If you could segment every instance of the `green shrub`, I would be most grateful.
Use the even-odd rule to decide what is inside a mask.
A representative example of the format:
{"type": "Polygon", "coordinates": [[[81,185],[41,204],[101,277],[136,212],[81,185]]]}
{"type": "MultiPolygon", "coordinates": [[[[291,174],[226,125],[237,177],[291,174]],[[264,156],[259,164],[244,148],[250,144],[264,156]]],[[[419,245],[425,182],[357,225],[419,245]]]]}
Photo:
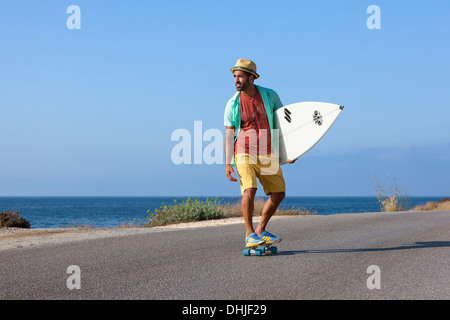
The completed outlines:
{"type": "MultiPolygon", "coordinates": [[[[222,203],[218,196],[216,198],[208,198],[204,201],[197,198],[188,198],[180,202],[174,199],[174,204],[169,206],[163,204],[153,212],[147,211],[148,217],[142,221],[133,220],[140,226],[147,227],[159,226],[177,223],[195,221],[235,217],[242,217],[240,200],[234,203],[222,203]]],[[[301,208],[293,208],[289,209],[278,209],[276,215],[312,215],[317,214],[314,210],[301,208]]],[[[263,198],[256,198],[254,215],[259,216],[261,215],[265,202],[263,198]]]]}
{"type": "Polygon", "coordinates": [[[223,214],[220,200],[217,197],[213,199],[208,198],[204,201],[197,198],[191,199],[190,197],[178,203],[175,199],[173,205],[168,206],[163,204],[161,207],[153,212],[148,211],[149,215],[142,224],[146,227],[157,226],[175,223],[216,219],[222,218],[223,214]]]}
{"type": "Polygon", "coordinates": [[[30,228],[30,224],[27,220],[22,217],[20,217],[21,212],[19,211],[3,211],[0,215],[0,228],[16,227],[17,228],[30,228]]]}

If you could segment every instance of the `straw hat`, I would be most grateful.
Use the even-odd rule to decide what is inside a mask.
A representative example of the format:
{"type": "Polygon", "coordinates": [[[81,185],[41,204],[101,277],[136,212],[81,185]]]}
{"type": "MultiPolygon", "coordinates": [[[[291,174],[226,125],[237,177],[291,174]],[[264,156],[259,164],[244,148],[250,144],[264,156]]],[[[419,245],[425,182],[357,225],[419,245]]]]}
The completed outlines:
{"type": "Polygon", "coordinates": [[[256,65],[253,61],[245,59],[239,59],[234,67],[231,68],[231,72],[234,73],[234,71],[239,70],[241,70],[249,73],[255,76],[255,79],[258,79],[260,77],[257,73],[256,70],[256,65]]]}

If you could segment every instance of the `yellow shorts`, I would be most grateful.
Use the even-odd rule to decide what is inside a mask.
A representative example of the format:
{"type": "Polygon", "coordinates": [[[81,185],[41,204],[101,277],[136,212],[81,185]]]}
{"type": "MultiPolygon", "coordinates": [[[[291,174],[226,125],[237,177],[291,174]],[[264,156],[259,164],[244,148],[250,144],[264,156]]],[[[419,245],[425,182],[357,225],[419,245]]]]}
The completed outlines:
{"type": "Polygon", "coordinates": [[[257,188],[257,183],[256,178],[258,178],[262,186],[266,195],[268,195],[272,193],[285,192],[285,183],[280,165],[274,154],[263,156],[250,155],[245,153],[235,154],[236,170],[237,168],[242,195],[247,188],[257,188]]]}

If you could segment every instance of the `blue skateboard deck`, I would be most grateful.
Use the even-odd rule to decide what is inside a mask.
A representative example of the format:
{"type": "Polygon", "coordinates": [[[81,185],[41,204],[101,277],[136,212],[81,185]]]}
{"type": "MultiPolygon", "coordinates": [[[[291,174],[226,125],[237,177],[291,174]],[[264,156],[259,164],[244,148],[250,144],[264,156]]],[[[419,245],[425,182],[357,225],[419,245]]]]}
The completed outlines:
{"type": "Polygon", "coordinates": [[[252,256],[250,255],[260,256],[272,254],[276,254],[278,250],[277,251],[277,247],[273,246],[273,244],[267,244],[265,245],[264,245],[252,247],[247,248],[243,250],[243,255],[246,256],[252,256]]]}

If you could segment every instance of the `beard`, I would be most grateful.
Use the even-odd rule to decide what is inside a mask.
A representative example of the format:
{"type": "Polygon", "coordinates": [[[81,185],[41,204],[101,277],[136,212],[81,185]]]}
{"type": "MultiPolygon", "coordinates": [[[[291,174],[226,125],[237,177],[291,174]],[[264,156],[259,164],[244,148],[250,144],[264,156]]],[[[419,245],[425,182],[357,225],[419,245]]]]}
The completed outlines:
{"type": "Polygon", "coordinates": [[[244,91],[249,87],[250,83],[249,81],[244,81],[246,82],[240,82],[236,83],[236,89],[239,91],[244,91]]]}

